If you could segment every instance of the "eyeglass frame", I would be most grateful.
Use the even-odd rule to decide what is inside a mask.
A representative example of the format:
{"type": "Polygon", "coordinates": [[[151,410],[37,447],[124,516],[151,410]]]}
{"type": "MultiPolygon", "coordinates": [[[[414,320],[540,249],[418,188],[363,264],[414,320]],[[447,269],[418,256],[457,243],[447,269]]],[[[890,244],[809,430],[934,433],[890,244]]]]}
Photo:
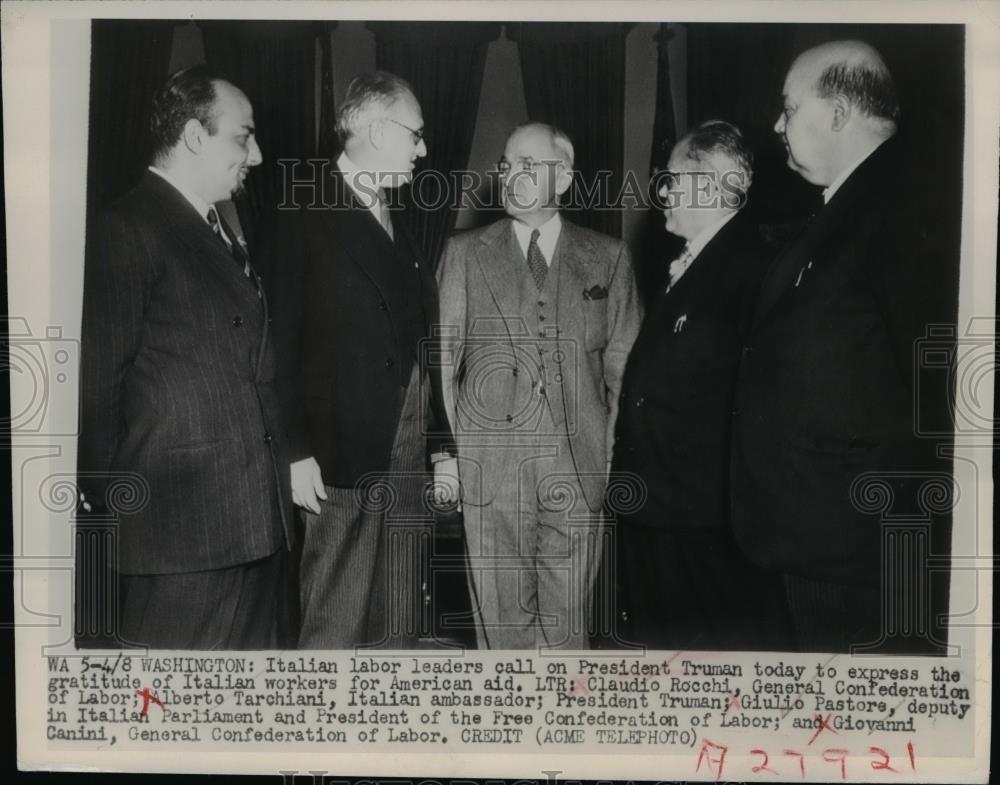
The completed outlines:
{"type": "Polygon", "coordinates": [[[425,132],[423,128],[416,130],[388,116],[380,118],[380,119],[389,121],[405,129],[411,134],[413,143],[414,145],[418,145],[422,142],[426,142],[424,135],[425,132]]]}

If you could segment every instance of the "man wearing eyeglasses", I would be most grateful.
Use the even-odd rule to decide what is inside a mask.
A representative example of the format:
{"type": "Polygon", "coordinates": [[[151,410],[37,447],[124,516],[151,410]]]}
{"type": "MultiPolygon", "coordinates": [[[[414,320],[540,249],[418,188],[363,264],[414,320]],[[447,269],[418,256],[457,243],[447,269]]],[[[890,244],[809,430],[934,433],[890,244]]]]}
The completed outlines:
{"type": "MultiPolygon", "coordinates": [[[[602,510],[621,375],[641,318],[629,253],[622,241],[574,225],[560,216],[558,200],[573,183],[573,145],[564,133],[546,124],[530,123],[512,131],[500,163],[501,195],[508,217],[482,229],[459,236],[448,243],[439,273],[446,406],[458,448],[458,465],[479,647],[497,649],[588,648],[587,613],[601,548],[602,510]]],[[[439,478],[448,464],[439,464],[439,478]]]]}
{"type": "Polygon", "coordinates": [[[423,507],[429,399],[440,400],[438,376],[429,379],[420,358],[422,345],[437,319],[437,292],[433,274],[389,199],[393,190],[411,181],[418,158],[426,156],[421,108],[408,83],[393,74],[372,71],[350,81],[336,124],[344,148],[335,165],[322,208],[301,210],[296,219],[286,268],[278,278],[283,309],[276,312],[276,326],[284,335],[284,400],[291,417],[292,487],[294,502],[303,510],[303,547],[300,565],[301,648],[341,649],[364,645],[410,648],[417,643],[417,553],[422,525],[429,523],[423,507]]]}

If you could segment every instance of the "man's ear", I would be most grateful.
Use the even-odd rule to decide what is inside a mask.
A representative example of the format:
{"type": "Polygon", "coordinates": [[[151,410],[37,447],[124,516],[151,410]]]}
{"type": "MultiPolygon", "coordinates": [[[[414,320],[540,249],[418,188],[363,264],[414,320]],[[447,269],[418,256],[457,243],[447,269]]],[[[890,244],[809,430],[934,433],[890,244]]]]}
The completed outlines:
{"type": "Polygon", "coordinates": [[[384,143],[384,136],[385,122],[382,120],[376,120],[369,125],[368,130],[369,139],[371,146],[375,149],[381,149],[384,143]]]}
{"type": "Polygon", "coordinates": [[[555,188],[556,195],[560,196],[566,192],[571,185],[574,175],[574,170],[568,165],[564,163],[557,164],[557,172],[555,188]]]}
{"type": "Polygon", "coordinates": [[[848,99],[841,94],[836,94],[831,98],[833,110],[832,130],[839,132],[846,126],[851,117],[853,107],[848,99]]]}
{"type": "Polygon", "coordinates": [[[194,118],[190,118],[185,124],[182,131],[182,138],[184,143],[188,150],[195,154],[200,153],[204,144],[205,139],[208,135],[207,131],[200,121],[194,118]]]}

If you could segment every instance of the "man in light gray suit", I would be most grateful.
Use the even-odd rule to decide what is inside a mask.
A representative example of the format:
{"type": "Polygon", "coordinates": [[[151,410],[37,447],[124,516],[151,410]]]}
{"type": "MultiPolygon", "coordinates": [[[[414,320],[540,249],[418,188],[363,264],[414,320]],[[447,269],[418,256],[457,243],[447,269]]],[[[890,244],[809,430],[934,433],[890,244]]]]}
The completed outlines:
{"type": "Polygon", "coordinates": [[[515,649],[542,647],[587,648],[586,618],[600,553],[602,513],[622,372],[641,320],[630,256],[622,241],[573,225],[559,216],[558,199],[573,182],[573,145],[564,133],[546,124],[528,123],[511,132],[500,165],[502,196],[508,218],[454,238],[447,246],[439,273],[444,398],[457,444],[458,460],[435,464],[440,488],[451,471],[459,474],[470,566],[470,585],[480,648],[515,649]]]}

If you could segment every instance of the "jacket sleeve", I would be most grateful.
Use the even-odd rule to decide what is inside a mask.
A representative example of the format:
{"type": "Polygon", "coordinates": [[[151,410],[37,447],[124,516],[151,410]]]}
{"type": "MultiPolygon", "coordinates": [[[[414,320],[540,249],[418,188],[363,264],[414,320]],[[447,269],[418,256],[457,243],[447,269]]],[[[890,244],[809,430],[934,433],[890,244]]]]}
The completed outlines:
{"type": "Polygon", "coordinates": [[[128,374],[141,347],[145,312],[156,276],[153,260],[146,241],[132,221],[114,212],[102,215],[95,225],[85,264],[81,352],[78,460],[78,487],[91,507],[105,507],[113,462],[124,434],[123,390],[128,374]]]}
{"type": "Polygon", "coordinates": [[[445,410],[452,435],[457,436],[457,423],[456,419],[459,370],[465,341],[467,300],[466,279],[466,266],[460,242],[449,240],[437,273],[440,305],[438,330],[440,335],[442,392],[445,410]]]}
{"type": "Polygon", "coordinates": [[[629,251],[625,245],[621,244],[618,256],[614,264],[608,293],[608,338],[603,357],[604,379],[608,415],[606,437],[606,460],[611,461],[619,401],[626,363],[642,322],[642,309],[638,296],[634,273],[629,251]]]}

